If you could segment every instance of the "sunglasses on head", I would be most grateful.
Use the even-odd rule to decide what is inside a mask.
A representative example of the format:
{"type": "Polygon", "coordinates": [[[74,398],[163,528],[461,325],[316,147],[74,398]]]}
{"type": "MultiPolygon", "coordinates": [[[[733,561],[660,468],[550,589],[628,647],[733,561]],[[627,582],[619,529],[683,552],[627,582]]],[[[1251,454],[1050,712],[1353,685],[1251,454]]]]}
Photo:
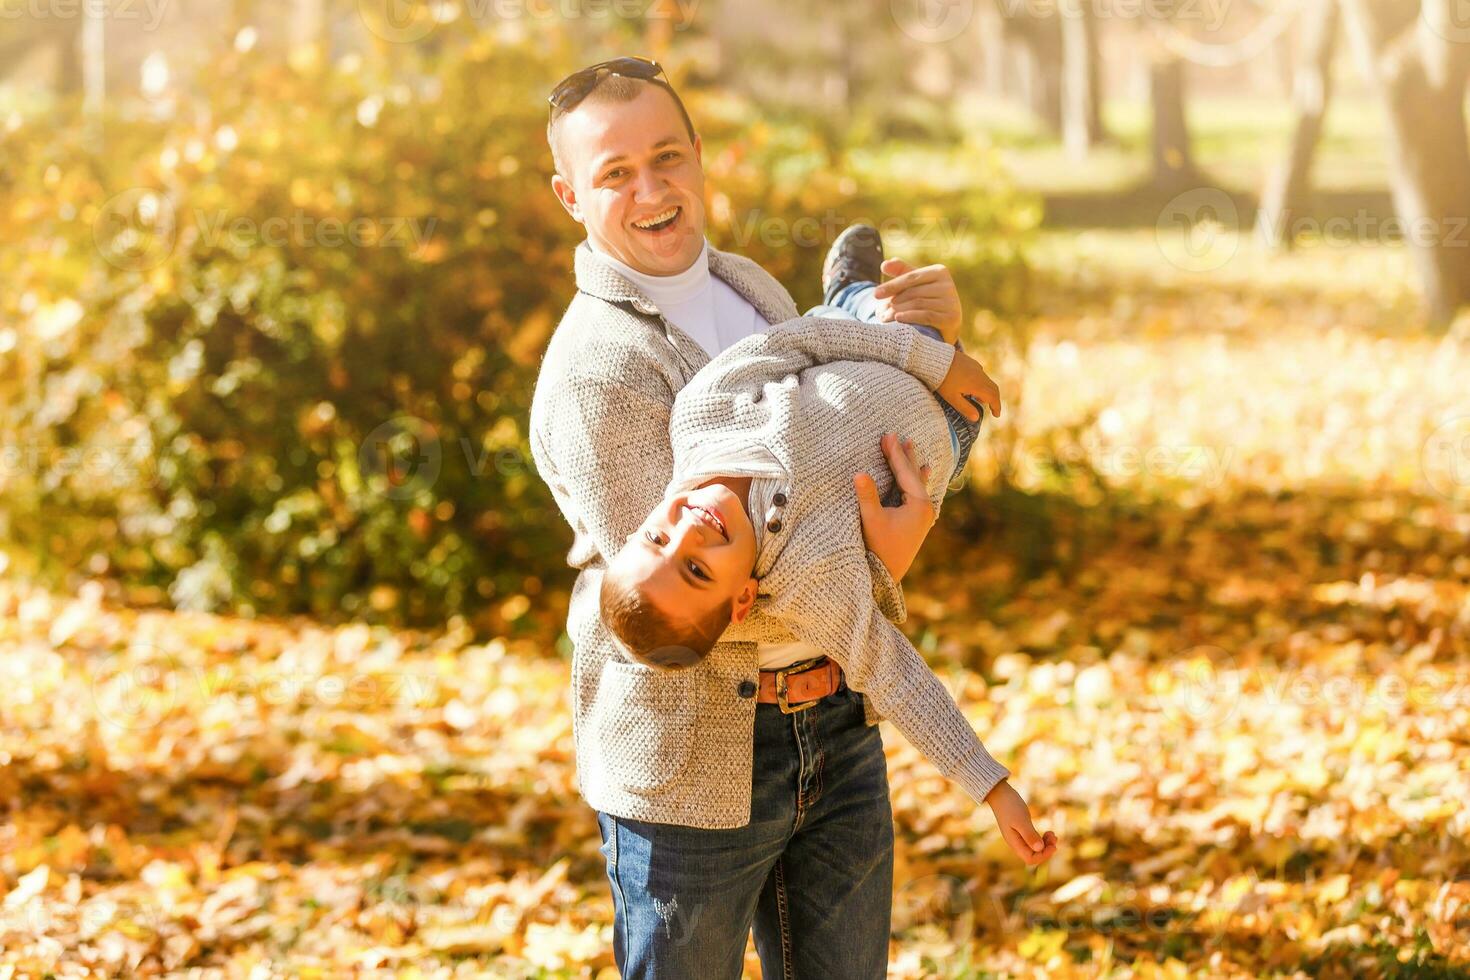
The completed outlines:
{"type": "Polygon", "coordinates": [[[566,111],[576,107],[608,74],[643,80],[652,80],[664,74],[663,69],[657,62],[639,57],[621,57],[589,66],[571,74],[556,85],[548,99],[554,110],[566,111]]]}

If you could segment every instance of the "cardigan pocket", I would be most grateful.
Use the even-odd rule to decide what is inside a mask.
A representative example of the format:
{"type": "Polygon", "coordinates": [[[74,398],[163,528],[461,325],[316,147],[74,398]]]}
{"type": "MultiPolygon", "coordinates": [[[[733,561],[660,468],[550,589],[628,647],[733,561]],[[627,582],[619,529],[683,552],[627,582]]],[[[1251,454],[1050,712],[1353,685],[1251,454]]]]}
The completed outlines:
{"type": "Polygon", "coordinates": [[[673,671],[663,671],[611,658],[604,663],[599,689],[588,722],[599,762],[610,781],[627,790],[646,791],[657,789],[680,777],[687,765],[691,749],[696,706],[695,668],[673,671]]]}

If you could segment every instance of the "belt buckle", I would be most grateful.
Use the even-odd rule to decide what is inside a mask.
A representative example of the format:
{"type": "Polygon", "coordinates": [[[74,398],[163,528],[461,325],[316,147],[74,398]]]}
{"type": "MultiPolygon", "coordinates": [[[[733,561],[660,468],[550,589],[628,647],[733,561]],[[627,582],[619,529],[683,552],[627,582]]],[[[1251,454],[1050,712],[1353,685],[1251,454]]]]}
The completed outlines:
{"type": "Polygon", "coordinates": [[[821,699],[814,699],[795,706],[790,705],[787,699],[788,690],[787,685],[787,676],[793,674],[799,674],[820,668],[826,658],[821,657],[805,663],[799,663],[776,671],[776,693],[778,707],[783,714],[791,714],[803,711],[816,705],[821,699]]]}

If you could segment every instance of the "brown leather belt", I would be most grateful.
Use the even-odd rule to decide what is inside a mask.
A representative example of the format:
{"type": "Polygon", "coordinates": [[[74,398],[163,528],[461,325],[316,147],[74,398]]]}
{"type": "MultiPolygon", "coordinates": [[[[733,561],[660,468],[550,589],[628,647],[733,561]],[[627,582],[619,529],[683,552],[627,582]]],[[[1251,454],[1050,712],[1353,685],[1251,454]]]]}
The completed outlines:
{"type": "Polygon", "coordinates": [[[778,704],[783,713],[792,713],[810,708],[822,699],[842,689],[844,682],[843,672],[836,662],[824,656],[775,670],[760,670],[760,679],[757,703],[778,704]]]}

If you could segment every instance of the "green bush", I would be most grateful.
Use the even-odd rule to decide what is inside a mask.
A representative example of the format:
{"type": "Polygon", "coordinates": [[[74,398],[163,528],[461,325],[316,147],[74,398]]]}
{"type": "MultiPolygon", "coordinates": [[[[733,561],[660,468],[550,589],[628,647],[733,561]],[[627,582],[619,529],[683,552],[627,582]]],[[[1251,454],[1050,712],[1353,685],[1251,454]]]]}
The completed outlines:
{"type": "MultiPolygon", "coordinates": [[[[569,533],[530,463],[525,426],[540,353],[572,291],[571,252],[581,235],[550,194],[543,95],[568,61],[481,37],[444,51],[429,71],[395,71],[356,59],[291,69],[250,53],[223,53],[194,101],[171,111],[90,122],[64,112],[16,122],[1,135],[0,277],[0,416],[10,437],[0,475],[0,531],[16,564],[51,581],[75,574],[112,576],[174,605],[429,624],[463,613],[485,629],[506,629],[549,576],[563,582],[569,533]]],[[[955,264],[969,301],[993,306],[1012,296],[1024,270],[1017,247],[1026,211],[989,169],[974,189],[929,193],[909,173],[843,178],[845,164],[799,123],[760,123],[749,105],[691,93],[692,110],[705,129],[715,244],[738,247],[793,287],[800,303],[814,302],[825,239],[797,247],[738,229],[812,215],[969,214],[965,241],[913,253],[955,264]]]]}

